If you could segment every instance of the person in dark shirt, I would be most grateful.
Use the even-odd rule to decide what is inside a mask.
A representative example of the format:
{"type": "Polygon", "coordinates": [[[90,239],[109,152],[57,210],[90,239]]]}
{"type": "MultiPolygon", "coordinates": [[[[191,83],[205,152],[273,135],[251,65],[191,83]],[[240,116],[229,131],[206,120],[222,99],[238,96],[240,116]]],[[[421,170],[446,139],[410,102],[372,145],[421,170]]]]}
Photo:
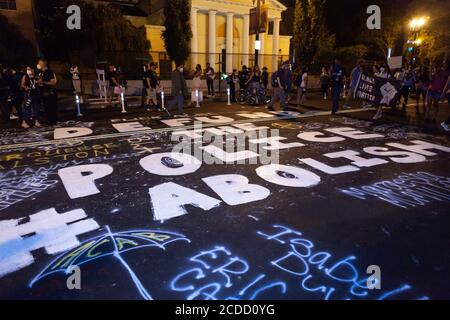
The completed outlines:
{"type": "Polygon", "coordinates": [[[8,121],[10,117],[10,112],[8,104],[8,97],[10,93],[10,88],[8,80],[7,71],[7,69],[1,66],[0,67],[0,107],[1,117],[4,121],[8,121]]]}
{"type": "Polygon", "coordinates": [[[227,83],[229,87],[230,91],[230,100],[233,102],[237,102],[236,97],[236,84],[238,81],[238,76],[237,69],[233,69],[233,72],[229,75],[227,79],[227,83]]]}
{"type": "Polygon", "coordinates": [[[207,63],[206,66],[205,73],[207,85],[208,93],[209,96],[215,96],[214,82],[215,76],[215,72],[213,68],[210,63],[207,63]]]}
{"type": "MultiPolygon", "coordinates": [[[[119,77],[118,74],[117,69],[114,64],[110,64],[108,67],[108,71],[106,74],[106,78],[109,82],[109,104],[112,105],[114,95],[116,94],[116,87],[120,87],[119,77]]],[[[118,100],[120,101],[119,97],[118,100]]]]}
{"type": "Polygon", "coordinates": [[[336,114],[339,108],[339,101],[341,93],[343,88],[345,77],[344,70],[339,60],[335,59],[330,71],[331,75],[331,92],[333,101],[332,108],[332,115],[336,114]]]}
{"type": "Polygon", "coordinates": [[[244,90],[246,88],[246,84],[248,80],[249,76],[249,72],[247,66],[245,65],[243,65],[242,69],[239,73],[238,76],[239,80],[240,90],[244,90]]]}
{"type": "Polygon", "coordinates": [[[147,99],[146,104],[148,107],[148,111],[150,107],[156,107],[158,106],[157,95],[157,91],[159,87],[159,84],[156,72],[157,67],[155,63],[151,63],[149,66],[149,69],[147,73],[146,81],[147,99]]]}
{"type": "Polygon", "coordinates": [[[262,73],[262,83],[266,91],[267,91],[268,86],[269,82],[269,77],[268,68],[266,67],[264,67],[262,73]]]}
{"type": "Polygon", "coordinates": [[[320,77],[321,85],[321,90],[323,99],[326,100],[328,96],[329,87],[330,83],[330,76],[328,71],[327,68],[323,67],[322,70],[320,77]]]}
{"type": "Polygon", "coordinates": [[[270,111],[274,111],[274,107],[275,103],[279,101],[284,111],[287,111],[288,108],[287,103],[287,97],[288,87],[290,83],[291,79],[291,75],[289,67],[289,61],[283,63],[282,67],[276,72],[272,76],[272,86],[274,90],[271,102],[267,106],[270,111]]]}
{"type": "Polygon", "coordinates": [[[58,119],[58,110],[57,93],[56,89],[57,79],[55,74],[48,66],[47,61],[40,59],[37,64],[38,74],[38,79],[36,82],[40,90],[42,101],[46,115],[47,115],[48,123],[51,126],[57,125],[58,119]]]}
{"type": "Polygon", "coordinates": [[[36,85],[36,81],[34,71],[31,67],[27,67],[26,73],[22,78],[20,88],[24,95],[23,103],[22,108],[22,128],[26,129],[30,128],[29,124],[33,122],[35,127],[42,127],[38,120],[38,111],[39,91],[36,85]]]}

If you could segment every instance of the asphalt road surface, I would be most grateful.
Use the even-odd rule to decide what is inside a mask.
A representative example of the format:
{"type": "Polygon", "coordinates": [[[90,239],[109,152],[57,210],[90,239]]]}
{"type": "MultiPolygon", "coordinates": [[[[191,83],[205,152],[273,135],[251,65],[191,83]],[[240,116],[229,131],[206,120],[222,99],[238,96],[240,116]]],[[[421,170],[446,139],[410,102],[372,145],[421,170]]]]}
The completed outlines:
{"type": "Polygon", "coordinates": [[[333,118],[321,110],[301,110],[308,113],[270,113],[263,108],[220,106],[191,111],[184,117],[173,118],[137,111],[122,116],[117,112],[107,118],[98,116],[64,122],[56,128],[39,128],[30,130],[2,129],[0,152],[0,299],[449,299],[450,277],[450,177],[449,173],[450,141],[442,131],[418,124],[414,117],[397,118],[388,116],[382,121],[372,122],[373,111],[351,110],[333,118]],[[184,151],[192,151],[179,157],[170,154],[182,139],[184,151]]]}

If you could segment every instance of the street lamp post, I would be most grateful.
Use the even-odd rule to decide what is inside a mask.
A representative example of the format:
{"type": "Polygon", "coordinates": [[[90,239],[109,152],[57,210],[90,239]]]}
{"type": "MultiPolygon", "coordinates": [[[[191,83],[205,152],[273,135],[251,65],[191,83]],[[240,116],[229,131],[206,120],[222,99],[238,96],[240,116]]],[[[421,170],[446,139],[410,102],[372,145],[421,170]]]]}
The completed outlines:
{"type": "Polygon", "coordinates": [[[417,47],[423,42],[420,38],[420,36],[421,28],[426,24],[428,17],[420,17],[418,18],[414,18],[410,21],[409,25],[411,30],[412,30],[413,36],[412,45],[411,64],[415,61],[417,53],[416,52],[417,47]]]}
{"type": "Polygon", "coordinates": [[[259,33],[261,25],[261,1],[263,5],[265,2],[265,0],[253,0],[253,4],[257,3],[256,9],[257,8],[256,12],[257,20],[257,28],[255,36],[255,61],[254,66],[258,65],[260,47],[258,49],[259,40],[260,42],[259,33]]]}

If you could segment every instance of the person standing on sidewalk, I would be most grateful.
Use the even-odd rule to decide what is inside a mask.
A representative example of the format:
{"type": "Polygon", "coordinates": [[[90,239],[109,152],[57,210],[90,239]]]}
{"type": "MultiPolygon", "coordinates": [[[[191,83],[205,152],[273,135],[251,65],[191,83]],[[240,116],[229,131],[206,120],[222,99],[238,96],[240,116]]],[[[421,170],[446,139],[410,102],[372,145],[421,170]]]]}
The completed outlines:
{"type": "Polygon", "coordinates": [[[332,115],[334,115],[338,112],[339,106],[339,101],[340,97],[343,87],[345,78],[344,71],[343,67],[342,67],[340,62],[339,59],[335,59],[333,64],[331,68],[331,82],[332,106],[332,115]]]}
{"type": "MultiPolygon", "coordinates": [[[[117,70],[117,69],[114,64],[110,64],[108,67],[108,71],[106,74],[106,79],[109,80],[109,90],[108,94],[109,98],[109,105],[112,106],[114,95],[118,92],[115,88],[120,88],[119,76],[117,70]]],[[[120,97],[118,97],[118,101],[120,101],[120,97]]]]}
{"type": "Polygon", "coordinates": [[[321,73],[320,77],[321,87],[322,98],[325,100],[327,99],[329,91],[330,80],[330,76],[328,71],[327,68],[323,67],[321,73]]]}
{"type": "Polygon", "coordinates": [[[278,71],[273,73],[271,79],[272,77],[272,86],[274,90],[271,102],[269,103],[267,107],[270,111],[274,111],[274,106],[279,100],[284,112],[288,110],[287,101],[287,96],[288,84],[290,80],[291,75],[289,71],[289,62],[284,62],[282,66],[278,71]]]}
{"type": "Polygon", "coordinates": [[[269,76],[268,69],[267,67],[263,67],[262,76],[262,83],[266,92],[267,92],[269,81],[269,76]]]}
{"type": "Polygon", "coordinates": [[[215,72],[210,63],[207,63],[205,71],[206,81],[207,83],[208,95],[214,97],[215,95],[214,83],[215,77],[215,72]]]}
{"type": "Polygon", "coordinates": [[[183,114],[184,110],[184,100],[187,93],[187,86],[186,81],[184,75],[184,67],[181,63],[172,73],[171,81],[172,83],[172,92],[173,100],[169,107],[173,109],[177,105],[179,114],[183,114]]]}
{"type": "Polygon", "coordinates": [[[81,76],[79,71],[78,66],[74,65],[70,68],[70,72],[72,80],[72,85],[74,92],[74,94],[79,96],[80,98],[80,102],[83,103],[82,88],[82,83],[81,76]]]}
{"type": "Polygon", "coordinates": [[[159,83],[156,71],[157,67],[156,63],[151,62],[149,66],[149,69],[147,73],[147,82],[148,86],[147,91],[147,99],[146,103],[147,107],[147,111],[150,111],[150,108],[153,107],[158,108],[158,104],[157,95],[159,87],[159,83]]]}
{"type": "Polygon", "coordinates": [[[203,100],[203,95],[202,88],[201,90],[202,84],[201,77],[203,72],[200,64],[197,64],[195,68],[192,82],[191,95],[191,102],[193,106],[197,106],[198,105],[200,108],[200,104],[203,100]],[[197,100],[198,100],[198,104],[197,105],[197,100]]]}
{"type": "Polygon", "coordinates": [[[29,122],[30,123],[34,121],[34,127],[42,127],[38,120],[38,100],[39,91],[36,86],[36,82],[35,78],[34,71],[31,67],[27,67],[26,72],[21,81],[20,89],[24,92],[24,96],[22,108],[22,128],[26,129],[30,128],[29,122]]]}
{"type": "Polygon", "coordinates": [[[297,76],[296,83],[298,91],[297,94],[297,105],[303,105],[303,104],[306,99],[307,94],[308,76],[308,71],[307,67],[304,67],[301,71],[299,75],[297,76]]]}
{"type": "Polygon", "coordinates": [[[49,125],[53,126],[57,125],[58,119],[58,106],[56,86],[57,82],[57,78],[55,74],[48,66],[48,62],[42,59],[38,61],[37,69],[39,70],[39,74],[37,82],[36,82],[40,89],[43,104],[45,112],[47,115],[49,125]]]}
{"type": "Polygon", "coordinates": [[[363,72],[364,62],[363,60],[359,60],[357,64],[353,69],[350,75],[350,80],[349,89],[348,93],[346,97],[346,100],[343,107],[345,109],[349,109],[351,108],[350,104],[350,100],[354,97],[354,95],[358,81],[360,77],[363,72]]]}
{"type": "Polygon", "coordinates": [[[237,69],[233,69],[233,71],[227,78],[227,83],[229,87],[230,91],[230,101],[233,102],[237,102],[236,97],[236,85],[238,82],[238,78],[237,69]]]}

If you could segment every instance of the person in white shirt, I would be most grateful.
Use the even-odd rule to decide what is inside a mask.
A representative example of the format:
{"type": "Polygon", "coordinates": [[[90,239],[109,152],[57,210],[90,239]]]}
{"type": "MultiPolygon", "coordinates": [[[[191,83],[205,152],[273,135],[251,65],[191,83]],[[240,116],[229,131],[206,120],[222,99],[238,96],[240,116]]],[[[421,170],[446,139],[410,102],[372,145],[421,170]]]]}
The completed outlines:
{"type": "Polygon", "coordinates": [[[298,88],[297,99],[297,105],[303,105],[303,104],[306,99],[307,92],[308,78],[308,70],[305,66],[302,70],[300,76],[299,74],[300,79],[298,79],[297,83],[299,84],[298,88]]]}

